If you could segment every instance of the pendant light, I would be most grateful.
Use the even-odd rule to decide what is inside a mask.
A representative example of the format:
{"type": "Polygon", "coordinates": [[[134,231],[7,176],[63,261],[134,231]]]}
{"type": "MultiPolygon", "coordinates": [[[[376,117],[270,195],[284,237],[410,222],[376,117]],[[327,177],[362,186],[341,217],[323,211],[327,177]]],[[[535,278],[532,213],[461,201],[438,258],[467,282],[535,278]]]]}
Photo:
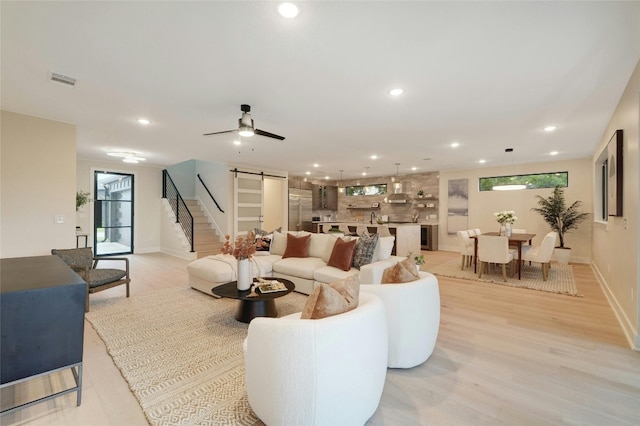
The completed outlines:
{"type": "Polygon", "coordinates": [[[342,169],[338,171],[340,171],[340,181],[338,187],[338,192],[343,194],[345,189],[342,183],[343,177],[343,169],[342,169]]]}
{"type": "MultiPolygon", "coordinates": [[[[505,184],[497,185],[493,186],[492,190],[502,191],[519,190],[526,189],[526,185],[513,183],[514,184],[505,184]]],[[[505,155],[509,155],[511,157],[511,161],[513,173],[511,179],[514,180],[516,175],[515,170],[515,164],[513,160],[513,148],[506,148],[505,151],[505,155]]]]}

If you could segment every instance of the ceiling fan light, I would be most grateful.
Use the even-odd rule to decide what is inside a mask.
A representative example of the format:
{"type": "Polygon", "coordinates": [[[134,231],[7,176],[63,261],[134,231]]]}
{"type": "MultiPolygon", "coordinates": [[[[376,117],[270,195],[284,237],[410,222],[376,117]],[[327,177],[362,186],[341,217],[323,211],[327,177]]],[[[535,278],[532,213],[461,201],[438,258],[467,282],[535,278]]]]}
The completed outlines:
{"type": "Polygon", "coordinates": [[[251,127],[245,126],[241,126],[239,129],[239,135],[243,137],[250,137],[254,135],[254,131],[251,127]]]}

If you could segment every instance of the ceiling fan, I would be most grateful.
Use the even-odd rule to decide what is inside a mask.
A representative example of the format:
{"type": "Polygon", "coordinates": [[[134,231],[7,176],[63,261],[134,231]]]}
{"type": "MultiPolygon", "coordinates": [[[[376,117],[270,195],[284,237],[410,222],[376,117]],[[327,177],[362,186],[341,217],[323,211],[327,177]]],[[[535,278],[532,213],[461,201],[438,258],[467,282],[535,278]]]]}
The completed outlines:
{"type": "Polygon", "coordinates": [[[240,136],[245,137],[249,137],[255,134],[280,140],[284,140],[286,138],[282,136],[254,128],[253,118],[252,120],[250,112],[251,108],[250,105],[242,104],[241,106],[242,116],[239,120],[239,125],[238,129],[229,130],[217,132],[208,133],[204,134],[204,136],[234,132],[238,132],[240,136]]]}

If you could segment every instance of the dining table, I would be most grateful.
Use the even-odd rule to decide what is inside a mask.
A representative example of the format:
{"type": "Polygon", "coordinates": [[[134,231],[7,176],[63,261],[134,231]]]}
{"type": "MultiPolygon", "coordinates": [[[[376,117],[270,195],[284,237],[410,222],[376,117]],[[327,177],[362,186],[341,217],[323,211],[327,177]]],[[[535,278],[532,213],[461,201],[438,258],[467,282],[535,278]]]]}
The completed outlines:
{"type": "MultiPolygon", "coordinates": [[[[518,255],[518,279],[521,280],[522,250],[522,245],[525,243],[531,244],[532,240],[537,234],[525,233],[512,233],[511,236],[508,236],[509,245],[517,245],[518,255]]],[[[478,237],[476,236],[471,236],[474,240],[474,273],[478,272],[477,271],[478,237]]],[[[500,236],[500,232],[487,232],[480,235],[495,236],[500,236]]]]}

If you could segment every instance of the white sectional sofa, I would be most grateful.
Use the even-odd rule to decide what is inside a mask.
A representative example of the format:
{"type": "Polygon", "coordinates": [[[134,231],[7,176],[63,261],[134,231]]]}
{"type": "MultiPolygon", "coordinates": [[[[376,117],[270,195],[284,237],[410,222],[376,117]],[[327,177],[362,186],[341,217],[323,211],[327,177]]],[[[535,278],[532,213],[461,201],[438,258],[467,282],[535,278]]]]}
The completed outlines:
{"type": "MultiPolygon", "coordinates": [[[[391,255],[394,240],[394,236],[380,237],[371,263],[362,266],[359,270],[352,267],[347,271],[327,265],[335,243],[340,234],[323,234],[300,231],[289,233],[298,237],[310,235],[309,256],[304,258],[296,257],[282,257],[286,249],[287,238],[285,233],[273,233],[270,252],[258,252],[252,259],[254,276],[269,277],[278,277],[291,280],[296,286],[295,291],[309,295],[318,283],[330,283],[344,278],[353,274],[359,274],[360,283],[380,283],[380,279],[385,268],[393,265],[404,258],[391,255]]],[[[199,259],[192,262],[187,267],[190,286],[211,296],[211,289],[219,284],[236,280],[236,268],[237,262],[233,256],[220,254],[199,259]]]]}

